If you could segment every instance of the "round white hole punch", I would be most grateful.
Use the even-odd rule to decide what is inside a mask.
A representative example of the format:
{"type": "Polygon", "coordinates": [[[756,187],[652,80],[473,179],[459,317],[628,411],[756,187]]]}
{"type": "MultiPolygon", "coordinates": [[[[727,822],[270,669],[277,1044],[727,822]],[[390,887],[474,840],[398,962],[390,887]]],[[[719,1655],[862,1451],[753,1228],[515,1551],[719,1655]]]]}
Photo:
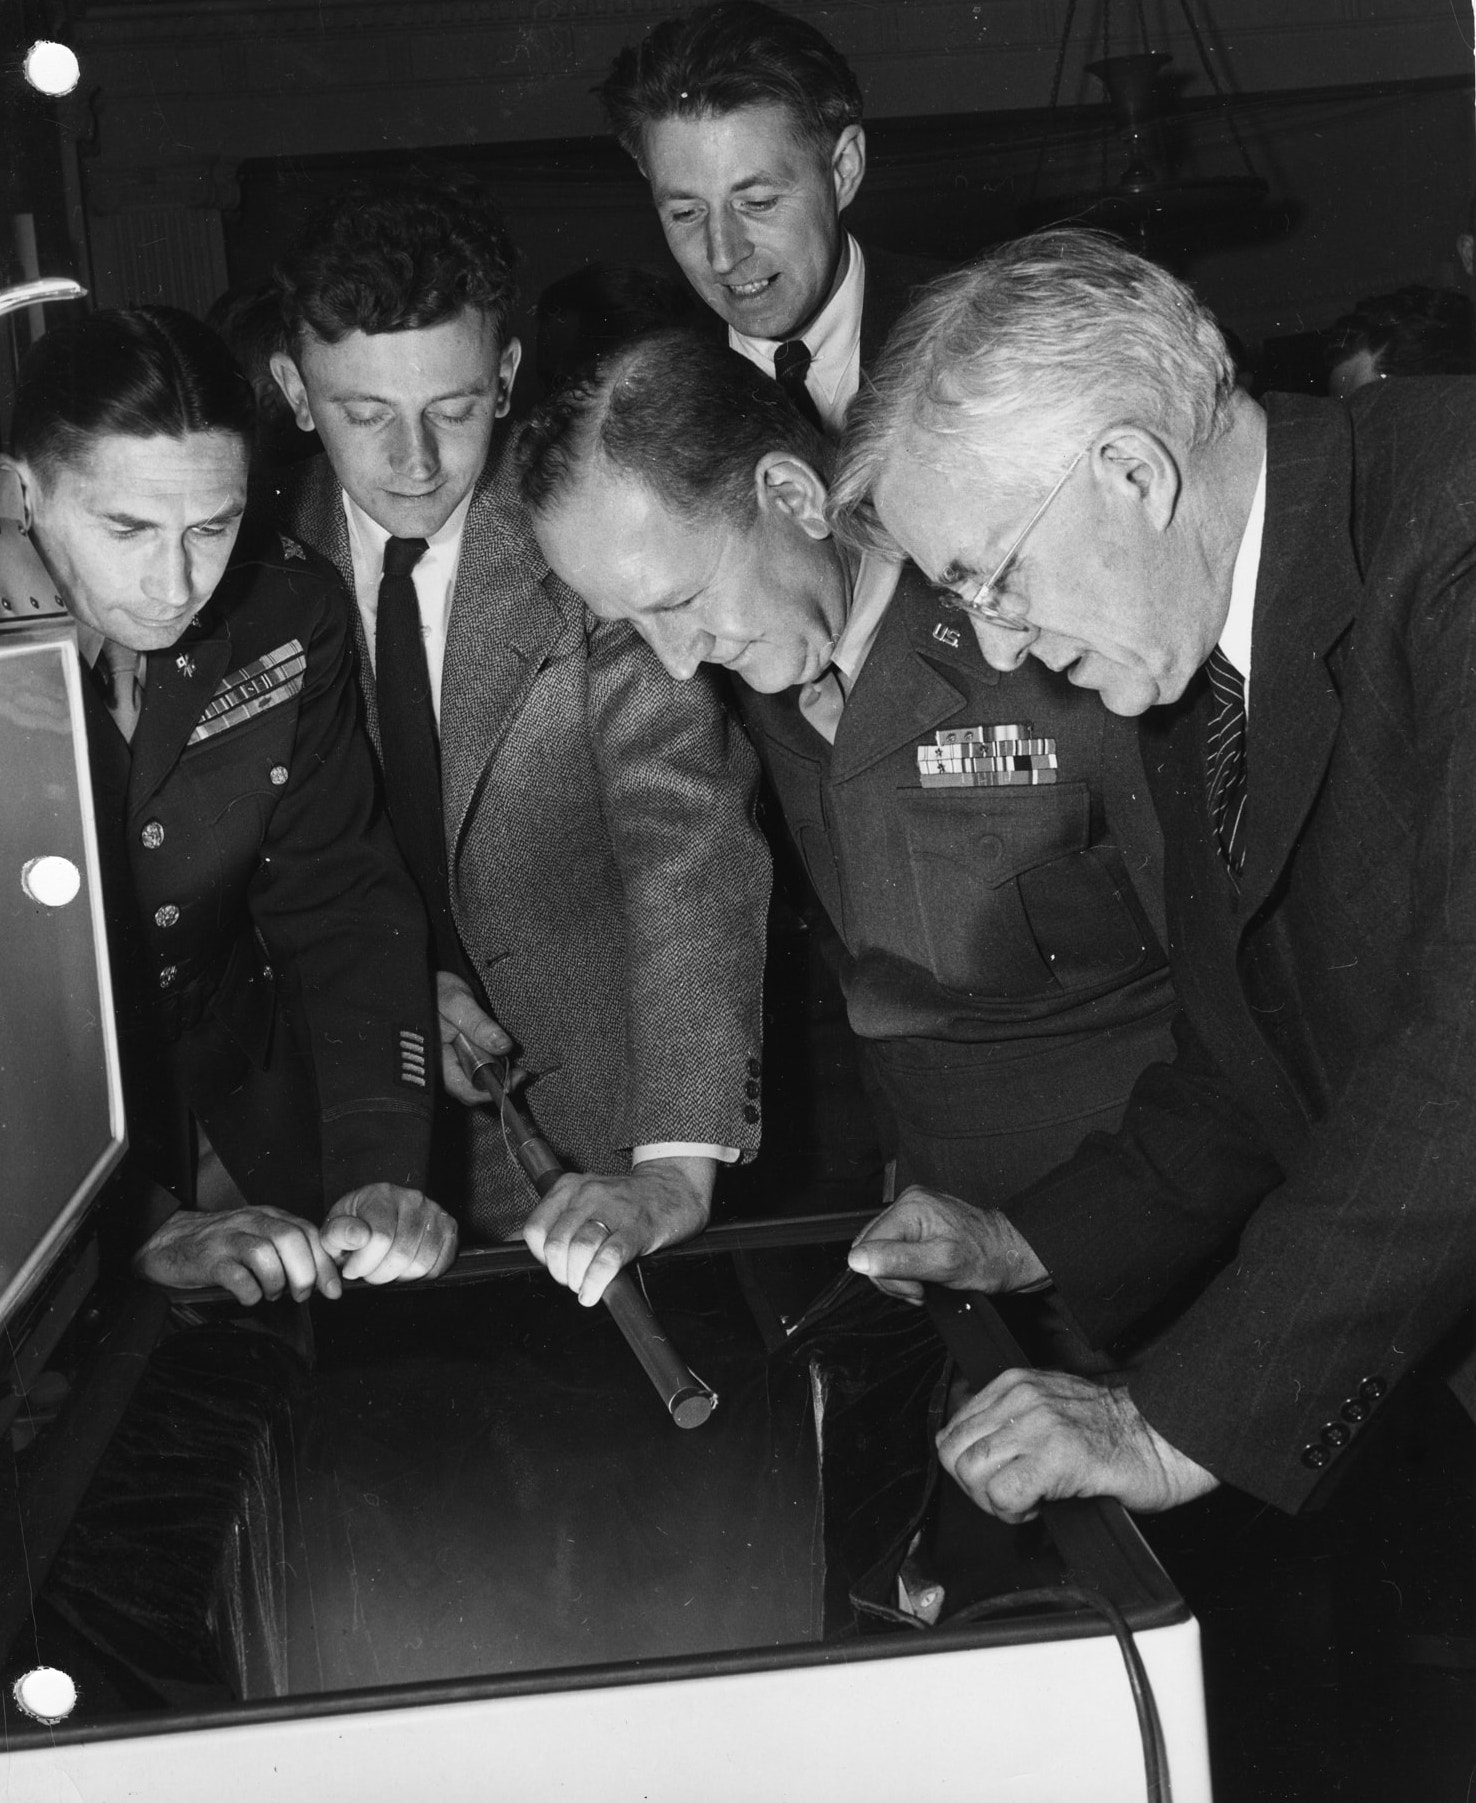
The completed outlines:
{"type": "Polygon", "coordinates": [[[44,1724],[55,1725],[66,1719],[74,1709],[78,1699],[77,1687],[70,1675],[60,1669],[44,1666],[31,1669],[17,1679],[13,1687],[13,1696],[18,1706],[26,1713],[44,1724]]]}
{"type": "Polygon", "coordinates": [[[76,864],[66,857],[52,855],[29,859],[22,868],[21,881],[24,892],[33,901],[55,909],[65,906],[77,897],[81,883],[81,874],[76,864]]]}

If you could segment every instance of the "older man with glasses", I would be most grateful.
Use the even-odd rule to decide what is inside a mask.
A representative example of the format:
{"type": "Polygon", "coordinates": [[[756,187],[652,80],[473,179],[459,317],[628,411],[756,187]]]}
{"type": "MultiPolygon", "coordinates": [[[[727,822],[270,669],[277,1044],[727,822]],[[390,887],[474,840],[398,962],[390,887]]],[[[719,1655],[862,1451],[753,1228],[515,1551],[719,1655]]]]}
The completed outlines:
{"type": "MultiPolygon", "coordinates": [[[[1004,247],[931,292],[900,327],[858,416],[831,502],[842,517],[908,553],[970,612],[984,657],[1002,673],[1034,658],[1141,724],[1145,768],[1165,839],[1169,949],[1181,1009],[1176,1059],[1141,1074],[1120,1131],[1088,1140],[1070,1161],[996,1210],[927,1218],[902,1204],[872,1224],[850,1261],[877,1283],[913,1293],[924,1279],[987,1292],[1053,1282],[1077,1324],[1100,1347],[1152,1327],[1125,1385],[1099,1386],[1065,1374],[1007,1374],[957,1413],[940,1438],[945,1464],[983,1508],[1018,1521],[1052,1497],[1108,1493],[1139,1509],[1164,1510],[1226,1483],[1292,1512],[1315,1496],[1404,1378],[1434,1353],[1472,1299],[1476,1044],[1476,386],[1457,380],[1383,385],[1342,403],[1271,395],[1263,408],[1238,389],[1220,331],[1183,285],[1106,239],[1065,230],[1004,247]]],[[[1470,1426],[1452,1411],[1450,1444],[1470,1448],[1470,1426]]]]}

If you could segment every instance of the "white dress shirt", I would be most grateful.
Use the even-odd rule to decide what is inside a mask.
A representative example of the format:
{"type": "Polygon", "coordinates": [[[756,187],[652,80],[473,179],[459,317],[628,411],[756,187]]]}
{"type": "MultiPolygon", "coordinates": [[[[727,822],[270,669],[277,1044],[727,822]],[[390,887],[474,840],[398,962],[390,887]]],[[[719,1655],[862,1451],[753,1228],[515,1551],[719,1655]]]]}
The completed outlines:
{"type": "MultiPolygon", "coordinates": [[[[848,234],[846,239],[847,269],[834,295],[801,336],[813,359],[805,382],[827,432],[838,433],[860,385],[860,338],[865,279],[865,258],[855,239],[848,234]]],[[[780,341],[749,337],[729,327],[729,344],[773,379],[775,373],[774,360],[780,341]]]]}
{"type": "Polygon", "coordinates": [[[864,551],[854,569],[846,562],[851,579],[849,606],[845,625],[832,651],[830,666],[815,681],[801,687],[798,696],[799,711],[820,734],[834,744],[842,710],[879,632],[900,576],[901,562],[864,551]]]}
{"type": "MultiPolygon", "coordinates": [[[[427,540],[427,548],[411,572],[419,607],[433,709],[438,729],[440,722],[440,693],[451,604],[460,560],[462,538],[472,496],[470,491],[441,528],[427,540]]],[[[378,595],[383,573],[384,548],[391,534],[366,514],[345,491],[343,495],[356,597],[372,667],[377,654],[375,641],[378,595]]]]}
{"type": "Polygon", "coordinates": [[[1248,714],[1254,604],[1260,565],[1266,509],[1267,463],[1263,452],[1256,490],[1233,570],[1230,604],[1219,641],[1219,648],[1242,677],[1248,714]]]}
{"type": "MultiPolygon", "coordinates": [[[[441,720],[441,688],[448,628],[466,521],[472,497],[470,492],[445,523],[427,542],[427,548],[412,571],[419,609],[433,706],[438,732],[441,720]]],[[[373,665],[378,595],[383,572],[384,548],[391,534],[366,514],[345,491],[343,496],[357,604],[373,665]]],[[[738,1161],[738,1149],[701,1143],[660,1142],[632,1148],[632,1165],[663,1157],[707,1157],[727,1164],[738,1161]]]]}

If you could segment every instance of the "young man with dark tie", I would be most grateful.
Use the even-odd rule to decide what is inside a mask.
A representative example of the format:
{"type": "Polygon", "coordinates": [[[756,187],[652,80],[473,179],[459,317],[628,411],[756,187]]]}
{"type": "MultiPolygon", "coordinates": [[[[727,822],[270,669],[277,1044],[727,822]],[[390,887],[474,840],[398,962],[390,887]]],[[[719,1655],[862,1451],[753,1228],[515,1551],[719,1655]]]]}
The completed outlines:
{"type": "Polygon", "coordinates": [[[488,1110],[472,1110],[465,1217],[481,1237],[523,1234],[553,1272],[592,1304],[623,1263],[706,1224],[717,1166],[757,1146],[760,1113],[759,1014],[769,870],[750,814],[755,764],[712,689],[676,686],[629,629],[603,627],[549,570],[533,537],[493,424],[506,413],[520,347],[509,335],[515,257],[495,210],[475,182],[451,176],[341,194],[307,224],[279,271],[287,342],[273,368],[302,428],[319,430],[327,455],[304,466],[283,494],[288,520],[338,566],[354,599],[364,701],[396,832],[423,893],[434,933],[447,1091],[469,1106],[478,1100],[451,1047],[458,1031],[491,1055],[513,1054],[528,1074],[527,1107],[571,1173],[539,1205],[488,1110]]]}

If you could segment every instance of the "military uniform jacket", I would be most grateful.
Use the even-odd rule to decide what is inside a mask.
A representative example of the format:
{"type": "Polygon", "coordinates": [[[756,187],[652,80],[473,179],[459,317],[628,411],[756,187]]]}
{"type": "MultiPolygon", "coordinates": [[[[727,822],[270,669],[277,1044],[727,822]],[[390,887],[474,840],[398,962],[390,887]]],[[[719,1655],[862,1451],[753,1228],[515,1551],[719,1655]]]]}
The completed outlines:
{"type": "Polygon", "coordinates": [[[171,650],[150,654],[142,709],[131,745],[119,734],[94,684],[84,684],[115,987],[123,1032],[174,1041],[212,1014],[258,1068],[272,1057],[279,984],[290,980],[306,1023],[318,1093],[326,1201],[372,1180],[422,1186],[428,1157],[431,1104],[426,1063],[437,1043],[420,903],[376,804],[373,768],[357,715],[345,600],[334,574],[295,543],[247,521],[215,596],[171,650]]]}
{"type": "Polygon", "coordinates": [[[1292,1510],[1351,1445],[1399,1376],[1426,1352],[1476,1290],[1476,381],[1406,381],[1378,385],[1342,404],[1270,396],[1267,513],[1253,624],[1243,877],[1236,899],[1217,856],[1206,801],[1207,683],[1198,678],[1177,704],[1143,717],[1144,762],[1165,835],[1170,952],[1184,1012],[1179,1059],[1145,1073],[1118,1136],[1099,1140],[1009,1208],[1083,1325],[1104,1342],[1179,1284],[1207,1285],[1131,1379],[1132,1397],[1162,1435],[1221,1478],[1292,1510]]]}
{"type": "Polygon", "coordinates": [[[1132,727],[1116,721],[1096,699],[1033,662],[1005,676],[986,664],[963,614],[945,609],[929,584],[909,564],[841,715],[833,748],[801,715],[797,689],[766,696],[737,685],[745,719],[758,742],[806,870],[849,955],[842,976],[852,1028],[862,1037],[974,1041],[1081,1036],[1161,1014],[1173,1001],[1165,958],[1149,912],[1157,898],[1161,852],[1132,727]],[[1057,742],[1058,782],[1038,787],[923,788],[915,753],[943,727],[1026,724],[1057,742]]]}
{"type": "MultiPolygon", "coordinates": [[[[515,441],[493,454],[472,495],[452,604],[442,681],[440,725],[444,817],[453,912],[462,943],[494,1015],[512,1036],[530,1076],[527,1105],[558,1155],[575,1170],[619,1170],[635,1145],[681,1140],[753,1150],[759,1137],[761,996],[769,874],[767,854],[752,817],[757,761],[705,671],[686,684],[673,681],[629,625],[599,623],[547,567],[516,491],[515,441]]],[[[535,1203],[533,1191],[506,1151],[496,1121],[479,1110],[474,1119],[470,1223],[479,1233],[513,1232],[535,1203]]],[[[305,466],[284,497],[292,524],[353,580],[341,491],[325,458],[305,466]]],[[[371,665],[360,635],[360,669],[372,731],[377,731],[371,665]]]]}

